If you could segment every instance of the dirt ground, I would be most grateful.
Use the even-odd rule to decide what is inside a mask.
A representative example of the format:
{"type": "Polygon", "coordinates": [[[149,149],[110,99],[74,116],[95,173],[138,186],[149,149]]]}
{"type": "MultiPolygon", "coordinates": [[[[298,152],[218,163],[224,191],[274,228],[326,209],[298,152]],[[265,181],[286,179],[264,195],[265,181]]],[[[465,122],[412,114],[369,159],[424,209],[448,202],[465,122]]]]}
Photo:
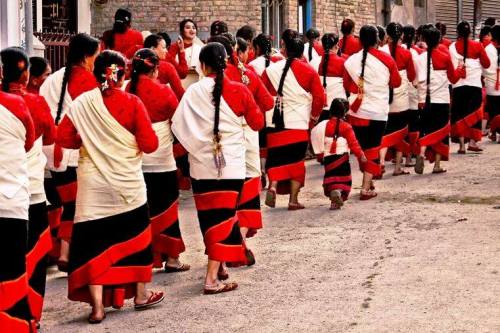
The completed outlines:
{"type": "MultiPolygon", "coordinates": [[[[239,289],[232,293],[210,296],[201,295],[206,259],[192,198],[185,192],[181,204],[181,227],[187,249],[182,256],[183,261],[192,265],[191,271],[177,274],[154,273],[152,287],[166,291],[166,299],[161,306],[144,312],[134,312],[131,301],[120,311],[111,310],[103,324],[91,326],[86,323],[89,306],[68,301],[66,297],[67,281],[62,273],[53,273],[49,276],[42,328],[44,332],[364,332],[500,332],[500,144],[484,143],[487,154],[456,155],[457,146],[452,146],[451,162],[443,164],[449,171],[442,175],[432,175],[430,166],[426,165],[425,175],[387,176],[376,184],[380,197],[366,202],[359,202],[360,173],[353,161],[354,188],[349,200],[341,211],[329,211],[329,204],[322,192],[322,166],[312,161],[307,164],[307,182],[300,196],[307,209],[296,212],[287,212],[285,197],[279,198],[276,209],[263,208],[265,227],[248,243],[256,255],[257,263],[254,267],[231,269],[231,279],[240,283],[239,289]]],[[[388,166],[389,175],[393,166],[388,166]]]]}

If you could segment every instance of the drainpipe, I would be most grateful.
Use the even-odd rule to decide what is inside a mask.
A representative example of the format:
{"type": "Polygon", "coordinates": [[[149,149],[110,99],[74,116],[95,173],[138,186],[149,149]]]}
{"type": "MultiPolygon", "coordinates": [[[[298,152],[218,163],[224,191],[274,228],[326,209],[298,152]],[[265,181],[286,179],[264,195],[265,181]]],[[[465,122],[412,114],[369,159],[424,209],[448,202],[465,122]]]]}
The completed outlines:
{"type": "Polygon", "coordinates": [[[32,55],[33,51],[33,22],[32,1],[30,0],[25,0],[24,6],[25,22],[25,48],[28,55],[32,55]]]}

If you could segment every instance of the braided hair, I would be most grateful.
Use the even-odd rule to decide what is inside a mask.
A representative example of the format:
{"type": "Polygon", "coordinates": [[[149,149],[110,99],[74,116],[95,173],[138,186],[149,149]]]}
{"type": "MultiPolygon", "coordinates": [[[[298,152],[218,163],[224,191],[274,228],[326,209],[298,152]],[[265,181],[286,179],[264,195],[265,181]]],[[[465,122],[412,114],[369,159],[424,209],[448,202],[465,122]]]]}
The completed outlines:
{"type": "Polygon", "coordinates": [[[67,86],[70,78],[73,66],[81,64],[86,59],[84,58],[93,56],[99,50],[99,41],[89,35],[84,33],[81,33],[74,36],[70,41],[67,56],[67,60],[65,68],[59,100],[55,120],[55,124],[58,125],[61,118],[67,86]]]}
{"type": "Polygon", "coordinates": [[[321,42],[324,50],[324,54],[322,66],[323,78],[323,86],[326,90],[327,84],[327,80],[326,82],[329,61],[330,55],[330,51],[338,44],[339,38],[336,34],[332,33],[325,33],[322,38],[321,42]]]}
{"type": "Polygon", "coordinates": [[[299,38],[295,38],[286,40],[285,46],[287,58],[279,83],[277,91],[277,96],[273,114],[272,118],[272,122],[277,129],[283,129],[285,125],[284,123],[283,104],[283,91],[285,79],[288,72],[294,60],[299,58],[302,56],[304,49],[304,45],[303,41],[299,38]]]}
{"type": "Polygon", "coordinates": [[[271,58],[270,60],[272,49],[272,40],[271,36],[261,33],[252,42],[255,50],[258,53],[257,56],[263,56],[265,59],[265,67],[267,68],[270,64],[271,58]]]}
{"type": "Polygon", "coordinates": [[[354,30],[355,26],[355,22],[351,19],[347,18],[342,21],[341,25],[341,29],[340,29],[343,36],[343,41],[341,47],[338,52],[338,55],[341,56],[345,51],[346,46],[347,42],[347,36],[351,34],[354,30]]]}
{"type": "Polygon", "coordinates": [[[115,45],[115,33],[124,33],[131,25],[132,17],[132,13],[128,9],[120,8],[115,13],[114,21],[112,30],[105,33],[103,39],[105,44],[108,48],[113,49],[115,45]]]}
{"type": "Polygon", "coordinates": [[[235,60],[233,56],[232,56],[234,52],[232,51],[234,50],[232,46],[231,41],[225,36],[221,34],[222,35],[219,35],[213,36],[208,39],[208,43],[218,43],[225,47],[224,48],[227,56],[228,62],[236,66],[235,60]]]}
{"type": "Polygon", "coordinates": [[[3,66],[2,91],[9,92],[10,83],[18,82],[21,78],[24,73],[29,70],[29,60],[27,55],[22,48],[15,47],[10,47],[1,51],[0,55],[3,66]]]}
{"type": "Polygon", "coordinates": [[[403,27],[403,44],[405,44],[408,50],[410,50],[415,40],[416,31],[413,25],[407,25],[403,27]]]}
{"type": "MultiPolygon", "coordinates": [[[[447,32],[447,28],[446,24],[445,24],[441,22],[437,22],[435,25],[435,29],[436,27],[440,33],[441,37],[440,38],[440,42],[443,39],[447,32]]],[[[422,33],[423,35],[423,31],[422,29],[422,33]]],[[[425,28],[425,25],[424,26],[425,28]]]]}
{"type": "Polygon", "coordinates": [[[342,98],[335,98],[332,102],[329,111],[330,117],[333,117],[337,118],[337,121],[333,139],[336,141],[339,135],[340,125],[342,119],[344,119],[346,114],[349,109],[349,103],[346,99],[342,98]]]}
{"type": "Polygon", "coordinates": [[[468,51],[468,43],[469,37],[471,33],[471,28],[470,24],[466,21],[461,21],[457,26],[457,32],[458,38],[462,38],[464,43],[463,54],[464,69],[466,69],[466,62],[468,51]]]}
{"type": "Polygon", "coordinates": [[[216,74],[214,88],[212,94],[212,101],[215,107],[215,112],[213,133],[215,138],[219,141],[216,142],[220,144],[220,133],[219,129],[220,113],[220,105],[223,87],[224,70],[226,67],[226,62],[227,54],[225,48],[221,43],[215,42],[210,42],[204,46],[200,52],[199,59],[201,63],[211,68],[216,74]]]}
{"type": "Polygon", "coordinates": [[[144,74],[148,75],[154,72],[158,68],[160,61],[158,57],[154,51],[149,48],[144,48],[137,51],[134,55],[132,62],[132,73],[130,79],[130,85],[129,92],[133,94],[137,94],[137,86],[139,79],[140,75],[144,74]]]}
{"type": "Polygon", "coordinates": [[[431,67],[432,55],[433,51],[437,48],[441,39],[441,33],[437,28],[431,27],[423,31],[423,37],[428,47],[427,52],[427,70],[426,83],[427,87],[426,92],[426,108],[431,108],[431,95],[430,91],[431,75],[431,67]]]}
{"type": "Polygon", "coordinates": [[[370,25],[364,25],[360,30],[360,41],[362,45],[363,49],[361,65],[361,71],[360,78],[364,80],[364,75],[365,71],[366,61],[369,49],[376,46],[378,41],[378,30],[376,26],[370,25]]]}
{"type": "Polygon", "coordinates": [[[310,28],[306,33],[306,37],[308,41],[309,45],[308,48],[308,60],[311,61],[312,59],[312,52],[315,40],[320,37],[320,35],[319,31],[315,28],[310,28]]]}
{"type": "MultiPolygon", "coordinates": [[[[391,39],[390,47],[390,51],[391,55],[396,62],[397,54],[397,48],[399,40],[400,40],[403,33],[403,26],[398,23],[392,22],[387,25],[387,26],[386,30],[387,34],[391,39]]],[[[394,89],[390,87],[389,92],[389,104],[392,104],[394,97],[394,89]]]]}

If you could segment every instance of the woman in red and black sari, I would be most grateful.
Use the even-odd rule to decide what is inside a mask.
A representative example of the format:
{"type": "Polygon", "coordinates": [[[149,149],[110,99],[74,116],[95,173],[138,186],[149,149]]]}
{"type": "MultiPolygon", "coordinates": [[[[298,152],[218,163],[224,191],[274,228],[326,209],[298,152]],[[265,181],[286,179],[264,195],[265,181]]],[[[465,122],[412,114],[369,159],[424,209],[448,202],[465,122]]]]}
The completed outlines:
{"type": "Polygon", "coordinates": [[[162,268],[168,273],[190,270],[190,266],[179,261],[179,255],[186,249],[180,232],[178,216],[179,192],[177,181],[177,169],[173,153],[173,137],[170,127],[171,119],[178,105],[178,101],[172,89],[156,80],[159,71],[160,59],[151,49],[140,49],[134,56],[132,64],[132,75],[126,90],[140,98],[147,110],[157,136],[159,140],[159,148],[153,153],[143,155],[143,169],[147,192],[148,205],[153,237],[153,267],[162,268]]]}
{"type": "Polygon", "coordinates": [[[360,39],[364,50],[354,54],[346,60],[345,65],[346,72],[343,81],[345,89],[351,93],[350,100],[351,104],[348,119],[365,154],[368,161],[362,164],[363,180],[362,189],[360,195],[360,200],[368,200],[377,196],[372,180],[374,176],[382,174],[379,159],[379,152],[389,113],[389,88],[398,88],[401,84],[401,78],[399,74],[397,65],[390,55],[376,48],[378,41],[378,29],[371,25],[364,25],[360,31],[360,39]]]}
{"type": "Polygon", "coordinates": [[[298,60],[302,57],[304,45],[300,39],[294,38],[284,40],[287,59],[275,63],[269,66],[263,74],[262,79],[269,92],[276,98],[274,111],[266,113],[267,123],[267,139],[268,155],[266,163],[266,171],[269,177],[270,183],[266,197],[265,204],[270,207],[275,207],[277,194],[290,194],[288,208],[290,210],[296,210],[305,208],[302,204],[298,202],[298,195],[305,182],[305,157],[309,139],[309,124],[317,121],[324,106],[325,94],[317,72],[308,63],[298,60]]]}
{"type": "Polygon", "coordinates": [[[422,174],[424,169],[424,162],[425,156],[434,166],[433,173],[442,173],[447,171],[439,165],[442,160],[447,161],[449,158],[450,110],[450,102],[449,83],[456,83],[464,71],[463,66],[455,69],[452,63],[449,53],[443,51],[439,48],[440,32],[435,28],[431,27],[423,30],[423,37],[428,49],[419,56],[418,65],[419,71],[418,75],[419,87],[419,107],[421,110],[421,123],[420,137],[418,142],[420,151],[416,161],[415,170],[416,174],[422,174]]]}
{"type": "Polygon", "coordinates": [[[231,291],[237,288],[237,283],[225,283],[220,281],[229,278],[220,262],[238,262],[245,261],[245,253],[236,212],[239,197],[243,187],[245,176],[245,142],[243,126],[245,122],[254,130],[262,129],[264,122],[264,117],[249,91],[244,85],[224,77],[227,55],[223,45],[219,43],[209,43],[200,52],[201,69],[206,77],[189,87],[181,100],[173,118],[172,131],[189,153],[189,158],[194,198],[208,258],[207,273],[205,279],[204,294],[213,294],[231,291]]]}
{"type": "Polygon", "coordinates": [[[125,60],[122,55],[114,51],[105,51],[96,58],[94,74],[101,86],[83,94],[74,101],[59,127],[57,141],[62,147],[81,150],[78,168],[78,186],[77,201],[69,261],[68,296],[70,300],[90,303],[93,309],[87,321],[92,324],[100,323],[106,316],[105,307],[122,308],[125,299],[134,297],[134,309],[141,310],[161,302],[164,297],[163,292],[146,291],[145,284],[151,280],[152,272],[151,231],[147,203],[146,187],[142,170],[142,153],[153,153],[158,147],[158,139],[153,129],[144,105],[139,98],[122,90],[125,72],[125,60]]]}
{"type": "Polygon", "coordinates": [[[403,154],[410,154],[410,146],[406,139],[409,132],[408,128],[411,115],[409,101],[409,84],[412,84],[416,77],[416,73],[412,57],[411,52],[400,45],[400,40],[403,34],[403,26],[398,23],[390,22],[387,27],[387,34],[389,38],[388,44],[380,49],[391,55],[395,62],[402,80],[402,84],[396,89],[390,87],[389,94],[389,102],[390,106],[388,120],[381,145],[380,155],[381,169],[380,179],[385,171],[385,159],[390,159],[391,155],[395,157],[395,167],[393,172],[393,176],[405,175],[410,174],[402,168],[402,160],[403,154]]]}
{"type": "Polygon", "coordinates": [[[465,142],[469,140],[468,150],[474,152],[481,152],[482,150],[477,144],[482,138],[481,119],[482,121],[482,83],[481,81],[482,69],[490,67],[490,61],[481,43],[470,39],[471,27],[467,21],[463,21],[458,24],[457,28],[458,40],[450,45],[449,49],[452,61],[455,67],[465,64],[465,72],[462,78],[452,85],[451,128],[451,136],[461,144],[457,154],[466,154],[465,142]]]}
{"type": "Polygon", "coordinates": [[[492,39],[491,43],[485,49],[487,54],[490,59],[490,67],[484,70],[483,73],[486,91],[486,101],[485,110],[488,112],[490,124],[490,139],[493,141],[497,141],[497,134],[500,133],[500,25],[496,25],[491,28],[492,39]]]}
{"type": "Polygon", "coordinates": [[[114,50],[119,52],[129,59],[131,59],[135,52],[142,47],[144,39],[141,32],[131,28],[132,18],[132,13],[126,9],[121,8],[116,11],[112,30],[105,31],[103,34],[101,49],[107,49],[114,50]]]}
{"type": "Polygon", "coordinates": [[[0,331],[22,333],[36,332],[36,328],[30,312],[28,301],[28,281],[26,271],[26,255],[28,235],[29,198],[28,169],[27,153],[33,147],[35,134],[33,122],[26,104],[21,97],[0,91],[0,149],[0,289],[0,331]]]}
{"type": "MultiPolygon", "coordinates": [[[[92,72],[95,59],[99,51],[99,41],[86,34],[78,34],[71,39],[68,50],[66,67],[62,68],[47,78],[40,88],[40,95],[44,97],[50,108],[56,127],[69,108],[73,100],[83,93],[99,86],[92,72]]],[[[52,181],[58,193],[63,209],[58,235],[60,242],[60,255],[58,261],[58,266],[61,271],[67,272],[67,266],[74,214],[77,188],[76,183],[78,160],[79,154],[77,149],[63,149],[56,144],[43,149],[47,159],[47,167],[51,172],[52,181]]]]}
{"type": "Polygon", "coordinates": [[[29,283],[29,301],[31,312],[37,322],[41,320],[43,301],[45,290],[47,262],[47,255],[52,247],[52,243],[49,225],[44,187],[44,176],[46,159],[41,146],[53,144],[55,139],[55,127],[48,106],[43,97],[26,91],[29,74],[28,70],[29,62],[27,55],[20,48],[8,48],[1,52],[2,61],[4,66],[3,71],[2,87],[4,91],[21,96],[27,105],[35,126],[35,143],[28,153],[28,164],[30,200],[28,228],[28,245],[26,258],[27,264],[27,275],[29,283]]]}

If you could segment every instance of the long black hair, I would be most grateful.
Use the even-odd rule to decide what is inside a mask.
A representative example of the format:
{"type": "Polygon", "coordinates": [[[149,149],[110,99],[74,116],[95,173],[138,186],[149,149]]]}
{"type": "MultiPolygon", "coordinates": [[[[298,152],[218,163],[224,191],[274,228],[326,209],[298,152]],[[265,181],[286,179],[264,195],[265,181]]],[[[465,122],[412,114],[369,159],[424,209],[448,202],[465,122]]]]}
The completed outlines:
{"type": "Polygon", "coordinates": [[[487,25],[485,26],[483,26],[480,31],[479,38],[479,39],[482,43],[484,38],[485,37],[489,34],[491,34],[491,31],[492,27],[487,25]]]}
{"type": "Polygon", "coordinates": [[[158,47],[158,46],[163,39],[164,41],[164,39],[161,35],[157,34],[150,34],[144,41],[144,48],[148,48],[149,49],[158,47]]]}
{"type": "Polygon", "coordinates": [[[113,26],[112,30],[108,31],[103,37],[104,43],[108,48],[113,49],[115,45],[115,33],[124,33],[131,26],[132,18],[132,12],[127,9],[123,8],[119,8],[115,13],[113,26]]]}
{"type": "Polygon", "coordinates": [[[296,38],[299,38],[300,36],[298,32],[298,31],[288,28],[289,29],[285,29],[282,33],[281,38],[286,48],[287,41],[288,42],[296,38]]]}
{"type": "Polygon", "coordinates": [[[210,27],[210,35],[211,37],[215,36],[228,32],[228,26],[226,22],[218,20],[217,20],[213,22],[212,23],[210,27]]]}
{"type": "Polygon", "coordinates": [[[49,65],[48,61],[45,58],[41,57],[35,56],[29,58],[30,66],[30,77],[39,77],[45,73],[49,65]]]}
{"type": "Polygon", "coordinates": [[[154,51],[149,48],[144,48],[137,51],[134,55],[132,62],[130,85],[129,92],[136,95],[137,90],[137,86],[139,79],[140,75],[145,74],[150,74],[158,68],[160,61],[157,55],[154,51]]]}
{"type": "Polygon", "coordinates": [[[355,22],[351,19],[347,18],[342,21],[340,30],[343,36],[343,41],[341,47],[338,52],[339,56],[343,54],[345,50],[347,42],[347,38],[346,37],[351,34],[354,30],[355,26],[355,22]]]}
{"type": "Polygon", "coordinates": [[[461,21],[457,26],[457,35],[458,37],[463,39],[464,46],[463,51],[464,71],[466,68],[465,64],[466,62],[468,51],[468,45],[469,37],[471,33],[471,27],[468,21],[461,21]]]}
{"type": "Polygon", "coordinates": [[[94,68],[93,73],[97,81],[104,87],[106,83],[110,78],[109,68],[113,71],[117,71],[115,73],[111,73],[111,75],[116,75],[115,79],[118,81],[124,77],[126,69],[126,61],[124,57],[121,53],[111,50],[105,50],[97,56],[94,64],[94,68]]]}
{"type": "Polygon", "coordinates": [[[227,56],[226,51],[223,45],[217,42],[210,42],[201,49],[199,57],[199,61],[212,69],[216,74],[214,88],[212,94],[212,101],[215,107],[215,112],[213,134],[218,144],[220,141],[219,125],[220,117],[220,105],[222,94],[224,74],[224,70],[226,67],[226,60],[227,56]]]}
{"type": "Polygon", "coordinates": [[[403,27],[403,41],[402,39],[403,44],[405,44],[408,50],[410,50],[415,40],[416,32],[416,30],[414,26],[410,25],[407,25],[403,27]]]}
{"type": "Polygon", "coordinates": [[[231,42],[226,36],[222,35],[215,35],[217,36],[212,36],[208,39],[208,43],[218,43],[225,47],[224,48],[226,52],[226,55],[228,59],[228,62],[234,65],[235,65],[232,58],[233,50],[233,46],[232,48],[231,42]]]}
{"type": "Polygon", "coordinates": [[[2,91],[8,92],[10,83],[17,82],[21,77],[29,68],[29,60],[27,54],[21,48],[15,47],[10,47],[5,49],[0,52],[1,62],[3,66],[2,91]]]}
{"type": "MultiPolygon", "coordinates": [[[[392,22],[388,24],[386,29],[387,35],[391,38],[391,42],[389,46],[390,53],[393,59],[396,61],[397,55],[397,49],[399,40],[400,40],[403,33],[403,27],[400,23],[392,22]]],[[[389,104],[392,104],[394,97],[394,89],[390,87],[389,92],[389,104]]]]}
{"type": "Polygon", "coordinates": [[[361,67],[360,79],[364,79],[365,68],[368,52],[371,47],[375,47],[378,41],[378,30],[376,26],[370,25],[364,25],[360,30],[360,41],[362,45],[363,49],[361,67]]]}
{"type": "Polygon", "coordinates": [[[437,48],[440,42],[441,38],[441,32],[436,28],[432,27],[424,30],[423,33],[423,38],[427,45],[427,70],[426,83],[427,87],[426,92],[426,109],[431,107],[430,85],[431,81],[431,67],[432,55],[433,51],[437,48]]]}
{"type": "Polygon", "coordinates": [[[306,33],[306,37],[308,41],[309,44],[308,49],[308,60],[311,61],[312,59],[312,52],[315,40],[320,37],[320,35],[319,31],[315,28],[309,28],[306,33]]]}
{"type": "Polygon", "coordinates": [[[339,38],[336,34],[332,33],[325,33],[322,38],[322,40],[321,40],[324,52],[322,68],[323,76],[323,86],[326,90],[327,84],[327,80],[326,82],[328,67],[328,65],[330,57],[330,51],[338,44],[339,38]]]}
{"type": "Polygon", "coordinates": [[[338,138],[339,134],[341,120],[344,119],[346,114],[349,109],[349,103],[346,99],[342,98],[335,98],[332,102],[329,111],[330,117],[334,117],[337,118],[337,121],[333,139],[335,140],[338,138]]]}
{"type": "Polygon", "coordinates": [[[253,41],[255,34],[255,28],[249,25],[244,25],[237,30],[236,34],[236,38],[241,38],[243,39],[249,43],[253,41]]]}
{"type": "Polygon", "coordinates": [[[81,33],[74,36],[70,41],[67,56],[67,60],[65,68],[59,100],[55,120],[55,124],[58,125],[60,120],[66,92],[67,85],[72,71],[72,67],[79,64],[83,62],[86,57],[92,56],[98,51],[99,45],[99,41],[85,33],[81,33]]]}
{"type": "Polygon", "coordinates": [[[283,129],[285,125],[284,123],[283,110],[283,100],[282,102],[284,84],[287,74],[294,60],[300,58],[304,51],[304,45],[303,41],[299,38],[294,38],[292,39],[287,39],[285,43],[285,47],[287,55],[286,61],[279,83],[277,91],[277,96],[274,110],[272,118],[272,123],[279,129],[283,129]]]}
{"type": "Polygon", "coordinates": [[[270,35],[265,34],[261,33],[252,41],[255,51],[259,50],[257,56],[264,56],[265,60],[265,67],[267,68],[270,64],[270,60],[272,49],[272,39],[270,35]]]}
{"type": "Polygon", "coordinates": [[[378,38],[379,42],[383,42],[385,38],[386,34],[386,31],[384,27],[380,25],[377,25],[376,28],[378,32],[378,38]]]}

